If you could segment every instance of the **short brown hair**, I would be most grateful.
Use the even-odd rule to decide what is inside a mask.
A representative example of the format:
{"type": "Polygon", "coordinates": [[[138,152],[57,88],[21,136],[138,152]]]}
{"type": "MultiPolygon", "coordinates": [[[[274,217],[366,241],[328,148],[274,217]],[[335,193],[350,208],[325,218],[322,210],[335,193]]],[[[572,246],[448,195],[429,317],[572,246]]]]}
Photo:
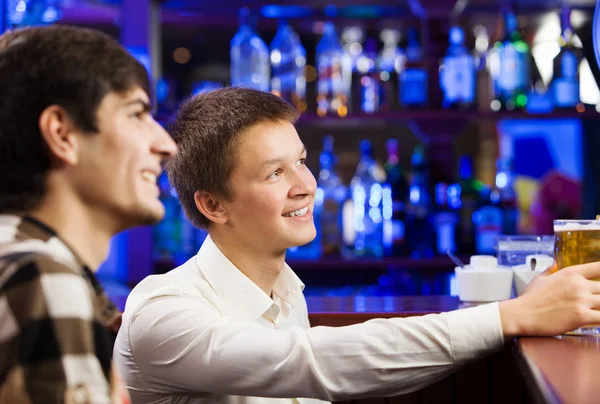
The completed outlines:
{"type": "Polygon", "coordinates": [[[294,124],[298,117],[297,111],[288,103],[279,97],[269,93],[243,88],[228,87],[202,93],[186,100],[180,107],[168,130],[178,146],[178,154],[166,163],[168,176],[178,195],[181,204],[187,216],[195,226],[207,228],[212,222],[199,212],[195,204],[194,195],[196,191],[203,191],[229,201],[233,199],[234,193],[230,186],[230,177],[235,167],[238,141],[243,133],[255,125],[265,122],[279,122],[286,121],[294,124]]]}
{"type": "Polygon", "coordinates": [[[146,69],[112,37],[91,29],[55,25],[51,26],[28,28],[5,33],[0,36],[0,93],[2,97],[0,104],[0,202],[0,213],[26,212],[35,207],[41,200],[46,192],[45,183],[51,164],[50,154],[39,130],[39,116],[49,105],[58,105],[64,108],[81,130],[91,133],[97,132],[96,114],[102,99],[110,92],[122,93],[139,86],[150,95],[150,82],[146,69]]]}

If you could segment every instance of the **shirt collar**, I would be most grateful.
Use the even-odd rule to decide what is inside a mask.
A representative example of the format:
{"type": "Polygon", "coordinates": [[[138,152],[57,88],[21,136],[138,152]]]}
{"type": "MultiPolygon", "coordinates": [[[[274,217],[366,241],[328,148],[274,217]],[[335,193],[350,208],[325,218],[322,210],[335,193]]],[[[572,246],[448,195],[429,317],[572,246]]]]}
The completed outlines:
{"type": "MultiPolygon", "coordinates": [[[[197,266],[216,293],[235,308],[236,317],[240,320],[252,321],[261,317],[275,302],[268,296],[253,282],[240,271],[219,249],[210,236],[207,236],[195,259],[197,266]]],[[[292,306],[296,304],[301,297],[304,285],[288,265],[285,264],[274,286],[273,293],[292,306]]]]}

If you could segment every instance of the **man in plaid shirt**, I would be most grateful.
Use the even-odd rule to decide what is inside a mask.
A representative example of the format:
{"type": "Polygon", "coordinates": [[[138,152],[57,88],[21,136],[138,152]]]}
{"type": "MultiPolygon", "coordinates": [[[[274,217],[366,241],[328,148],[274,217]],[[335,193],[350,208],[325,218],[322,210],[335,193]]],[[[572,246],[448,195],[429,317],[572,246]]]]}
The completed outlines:
{"type": "Polygon", "coordinates": [[[113,334],[108,330],[119,318],[119,313],[104,293],[93,272],[107,256],[111,236],[130,227],[154,223],[164,215],[156,180],[164,160],[175,153],[176,145],[150,114],[150,84],[146,69],[112,38],[93,30],[63,26],[52,26],[14,31],[0,36],[0,211],[0,403],[94,403],[127,402],[127,395],[111,365],[113,334]]]}

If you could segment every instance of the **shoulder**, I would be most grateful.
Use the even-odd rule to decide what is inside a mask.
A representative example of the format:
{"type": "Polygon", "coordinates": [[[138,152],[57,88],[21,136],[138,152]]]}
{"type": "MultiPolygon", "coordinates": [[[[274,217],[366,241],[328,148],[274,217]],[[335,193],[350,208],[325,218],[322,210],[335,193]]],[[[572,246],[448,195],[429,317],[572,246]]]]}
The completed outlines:
{"type": "Polygon", "coordinates": [[[89,320],[93,319],[92,290],[81,273],[81,269],[69,262],[45,253],[33,252],[24,253],[11,254],[2,258],[0,262],[0,295],[15,313],[21,313],[25,316],[64,317],[74,317],[89,320]]]}

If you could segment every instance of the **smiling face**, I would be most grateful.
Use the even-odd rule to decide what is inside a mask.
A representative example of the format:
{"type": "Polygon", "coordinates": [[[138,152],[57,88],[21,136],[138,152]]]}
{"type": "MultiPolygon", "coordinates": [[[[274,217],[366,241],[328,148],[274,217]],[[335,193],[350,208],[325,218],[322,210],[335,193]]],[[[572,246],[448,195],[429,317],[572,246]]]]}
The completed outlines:
{"type": "Polygon", "coordinates": [[[229,181],[234,195],[233,201],[223,203],[228,215],[228,224],[234,236],[238,241],[261,251],[280,252],[288,248],[305,244],[311,241],[316,235],[313,217],[314,198],[316,190],[316,180],[305,164],[306,150],[291,122],[280,123],[264,122],[253,126],[242,135],[236,147],[237,152],[236,165],[229,181]]]}
{"type": "Polygon", "coordinates": [[[164,208],[159,199],[159,190],[156,180],[161,171],[161,162],[176,153],[176,145],[167,133],[151,116],[148,95],[139,87],[120,95],[113,92],[106,94],[97,111],[98,133],[80,135],[79,160],[78,164],[70,168],[68,176],[79,197],[91,210],[98,211],[117,223],[121,230],[133,226],[155,223],[164,216],[164,208]]]}

